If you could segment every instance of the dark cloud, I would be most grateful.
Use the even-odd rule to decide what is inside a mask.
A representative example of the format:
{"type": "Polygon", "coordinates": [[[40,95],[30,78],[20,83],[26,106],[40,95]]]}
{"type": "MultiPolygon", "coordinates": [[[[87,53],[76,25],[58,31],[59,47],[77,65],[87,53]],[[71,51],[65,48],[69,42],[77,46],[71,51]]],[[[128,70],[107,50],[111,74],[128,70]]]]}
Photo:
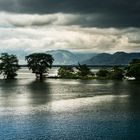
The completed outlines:
{"type": "Polygon", "coordinates": [[[75,12],[82,13],[100,12],[113,13],[111,12],[118,14],[116,13],[120,13],[125,14],[123,13],[129,14],[133,12],[137,12],[140,11],[139,8],[140,4],[140,0],[103,0],[105,1],[97,0],[0,0],[0,6],[2,10],[7,10],[16,12],[16,10],[18,10],[17,12],[21,12],[34,13],[49,13],[64,12],[71,13],[75,12]],[[16,6],[20,6],[20,9],[16,9],[15,8],[16,6]]]}
{"type": "Polygon", "coordinates": [[[64,13],[79,14],[87,16],[88,15],[99,15],[95,22],[95,20],[91,18],[89,20],[85,20],[85,22],[82,21],[81,24],[84,26],[93,26],[108,27],[112,26],[113,27],[131,27],[129,26],[135,27],[139,27],[140,25],[140,0],[0,0],[0,10],[3,11],[19,13],[38,14],[47,14],[60,13],[64,13]]]}

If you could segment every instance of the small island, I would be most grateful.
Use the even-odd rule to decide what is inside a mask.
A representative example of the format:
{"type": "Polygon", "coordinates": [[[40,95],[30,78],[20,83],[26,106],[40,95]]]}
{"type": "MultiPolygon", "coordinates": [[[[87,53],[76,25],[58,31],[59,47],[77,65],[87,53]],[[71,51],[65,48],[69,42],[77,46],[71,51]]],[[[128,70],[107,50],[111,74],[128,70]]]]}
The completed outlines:
{"type": "Polygon", "coordinates": [[[65,66],[59,68],[58,73],[58,78],[77,79],[100,79],[104,80],[108,79],[114,80],[131,79],[140,80],[140,60],[138,59],[133,59],[129,64],[127,67],[123,67],[123,68],[118,66],[114,66],[111,68],[103,68],[99,69],[96,73],[92,72],[90,68],[86,65],[79,65],[75,67],[71,67],[65,66]]]}

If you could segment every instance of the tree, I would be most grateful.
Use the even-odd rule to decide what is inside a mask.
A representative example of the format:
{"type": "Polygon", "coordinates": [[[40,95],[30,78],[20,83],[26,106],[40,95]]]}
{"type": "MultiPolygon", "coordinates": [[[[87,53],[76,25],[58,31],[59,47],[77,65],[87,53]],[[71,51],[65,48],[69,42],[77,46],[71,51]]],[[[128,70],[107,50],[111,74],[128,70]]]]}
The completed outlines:
{"type": "Polygon", "coordinates": [[[81,77],[87,77],[94,76],[94,75],[93,71],[92,73],[89,67],[85,64],[84,65],[78,64],[80,65],[75,68],[78,70],[77,75],[81,77]]]}
{"type": "Polygon", "coordinates": [[[131,77],[135,77],[136,80],[140,80],[140,59],[133,59],[129,64],[129,65],[126,70],[127,70],[126,75],[127,76],[131,77]]]}
{"type": "Polygon", "coordinates": [[[115,79],[120,80],[124,77],[124,70],[122,69],[118,66],[114,66],[111,71],[110,76],[111,79],[115,79]]]}
{"type": "Polygon", "coordinates": [[[16,71],[17,73],[17,71],[20,67],[19,66],[17,57],[14,55],[10,55],[7,53],[2,53],[0,59],[0,74],[3,74],[4,76],[4,78],[9,79],[14,79],[17,75],[16,71]]]}
{"type": "Polygon", "coordinates": [[[62,78],[71,78],[75,77],[75,73],[73,67],[65,66],[63,66],[59,68],[58,72],[58,76],[62,78]]]}
{"type": "Polygon", "coordinates": [[[106,69],[101,69],[95,74],[99,77],[101,77],[105,78],[109,77],[110,72],[106,69]]]}
{"type": "Polygon", "coordinates": [[[33,71],[31,72],[36,74],[36,77],[40,76],[39,77],[40,80],[43,79],[43,74],[48,72],[48,71],[52,66],[52,64],[54,60],[52,56],[52,55],[44,53],[35,53],[31,54],[25,57],[26,61],[27,61],[28,67],[28,68],[33,71]]]}

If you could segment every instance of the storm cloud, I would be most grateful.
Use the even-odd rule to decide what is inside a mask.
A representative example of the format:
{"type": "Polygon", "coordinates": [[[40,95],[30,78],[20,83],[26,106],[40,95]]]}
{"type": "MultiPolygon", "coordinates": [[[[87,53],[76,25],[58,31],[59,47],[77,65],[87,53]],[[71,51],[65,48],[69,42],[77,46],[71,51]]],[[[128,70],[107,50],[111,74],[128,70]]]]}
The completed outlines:
{"type": "Polygon", "coordinates": [[[76,24],[80,24],[84,26],[113,27],[139,27],[140,25],[139,20],[140,22],[140,0],[103,0],[105,1],[99,0],[0,0],[0,11],[29,14],[53,14],[58,13],[73,14],[82,15],[90,17],[89,20],[85,20],[85,22],[79,22],[76,24]],[[94,19],[95,15],[98,18],[94,19]]]}
{"type": "Polygon", "coordinates": [[[0,0],[0,52],[8,50],[28,51],[29,52],[39,51],[43,51],[59,49],[64,49],[73,51],[108,52],[112,53],[117,51],[136,52],[140,51],[140,0],[101,0],[37,0],[0,0]]]}

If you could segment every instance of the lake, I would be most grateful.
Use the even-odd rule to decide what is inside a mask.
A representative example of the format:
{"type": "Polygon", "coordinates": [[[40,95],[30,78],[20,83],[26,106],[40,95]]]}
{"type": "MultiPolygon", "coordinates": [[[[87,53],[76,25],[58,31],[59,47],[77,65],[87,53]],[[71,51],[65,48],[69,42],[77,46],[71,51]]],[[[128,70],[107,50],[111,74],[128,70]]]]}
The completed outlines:
{"type": "MultiPolygon", "coordinates": [[[[26,69],[21,69],[19,73],[18,79],[14,80],[4,80],[0,79],[0,140],[10,140],[14,139],[19,140],[21,139],[38,140],[95,140],[93,139],[100,140],[104,139],[107,140],[140,140],[140,82],[136,81],[128,81],[126,80],[122,81],[100,80],[75,80],[53,79],[47,79],[43,82],[37,81],[36,82],[34,74],[32,74],[26,69]]],[[[54,68],[50,74],[56,74],[57,70],[54,68]]]]}

